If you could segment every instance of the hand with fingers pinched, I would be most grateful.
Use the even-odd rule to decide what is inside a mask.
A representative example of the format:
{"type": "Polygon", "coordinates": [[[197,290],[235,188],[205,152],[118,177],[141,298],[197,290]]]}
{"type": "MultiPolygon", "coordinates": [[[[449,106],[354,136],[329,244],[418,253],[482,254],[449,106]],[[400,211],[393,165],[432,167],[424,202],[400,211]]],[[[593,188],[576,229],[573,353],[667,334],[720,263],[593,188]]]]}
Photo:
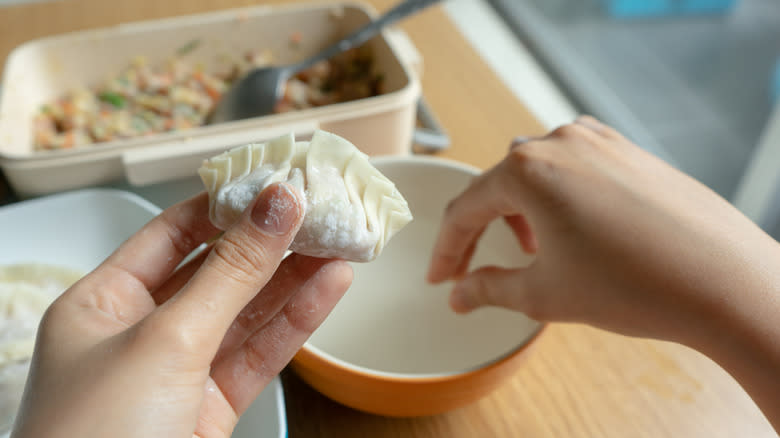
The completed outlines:
{"type": "Polygon", "coordinates": [[[776,322],[780,314],[780,245],[730,204],[698,182],[636,146],[613,129],[590,117],[583,117],[541,138],[517,140],[504,160],[480,176],[448,206],[429,266],[428,280],[435,283],[456,280],[449,302],[454,310],[465,313],[490,304],[524,312],[538,320],[582,322],[620,333],[681,342],[710,356],[735,375],[778,426],[780,422],[780,390],[778,374],[780,367],[780,328],[776,322]],[[470,260],[482,232],[491,221],[501,218],[507,221],[526,252],[535,253],[535,260],[526,268],[508,269],[486,266],[467,272],[470,260]]]}
{"type": "Polygon", "coordinates": [[[352,270],[346,262],[296,255],[282,259],[304,216],[300,196],[283,183],[267,187],[233,227],[186,265],[176,269],[185,256],[218,233],[208,219],[208,199],[205,193],[169,208],[124,243],[106,261],[63,294],[48,310],[42,321],[23,402],[12,434],[13,438],[68,437],[179,437],[228,438],[242,413],[270,380],[282,369],[346,291],[352,279],[352,270]]]}

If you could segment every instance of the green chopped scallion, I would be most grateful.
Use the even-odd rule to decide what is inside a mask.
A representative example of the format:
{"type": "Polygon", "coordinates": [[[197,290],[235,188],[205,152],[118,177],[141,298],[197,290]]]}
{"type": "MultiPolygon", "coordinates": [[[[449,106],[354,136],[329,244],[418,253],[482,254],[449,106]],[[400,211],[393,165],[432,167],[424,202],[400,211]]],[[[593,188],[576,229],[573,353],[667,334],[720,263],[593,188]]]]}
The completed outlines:
{"type": "Polygon", "coordinates": [[[179,55],[185,55],[191,52],[197,48],[200,44],[202,42],[198,39],[193,39],[177,49],[176,52],[179,55]]]}
{"type": "Polygon", "coordinates": [[[106,102],[112,105],[117,108],[122,108],[125,106],[126,102],[124,97],[116,93],[112,92],[103,92],[99,94],[99,99],[104,102],[106,102]]]}

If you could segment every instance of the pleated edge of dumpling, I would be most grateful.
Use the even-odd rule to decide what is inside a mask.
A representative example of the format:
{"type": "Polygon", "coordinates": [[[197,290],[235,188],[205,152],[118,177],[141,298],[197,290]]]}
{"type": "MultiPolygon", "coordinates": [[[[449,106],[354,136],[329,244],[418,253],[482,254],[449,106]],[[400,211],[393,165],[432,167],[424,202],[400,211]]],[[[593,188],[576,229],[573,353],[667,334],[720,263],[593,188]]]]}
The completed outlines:
{"type": "Polygon", "coordinates": [[[219,228],[223,228],[218,224],[216,212],[217,206],[216,197],[220,189],[225,185],[251,172],[266,163],[266,157],[271,156],[265,151],[270,147],[287,147],[293,158],[297,150],[297,145],[294,132],[290,132],[263,142],[250,143],[236,146],[203,161],[197,172],[209,197],[209,217],[212,223],[219,228]],[[244,161],[247,165],[239,172],[234,172],[233,165],[241,154],[248,154],[244,161]]]}
{"type": "Polygon", "coordinates": [[[371,261],[378,257],[390,239],[409,223],[413,220],[413,215],[405,198],[393,181],[385,175],[370,162],[370,157],[348,140],[336,134],[318,130],[312,138],[311,144],[316,148],[317,142],[324,138],[335,139],[341,144],[349,147],[352,153],[342,170],[342,176],[346,184],[349,178],[347,174],[351,169],[359,168],[353,172],[363,180],[363,191],[357,195],[364,208],[367,227],[374,215],[385,227],[372,252],[372,257],[364,261],[371,261]],[[366,194],[376,189],[375,185],[380,185],[384,189],[379,192],[385,192],[378,201],[377,210],[373,215],[366,209],[366,194]],[[383,211],[386,217],[379,218],[383,211]]]}

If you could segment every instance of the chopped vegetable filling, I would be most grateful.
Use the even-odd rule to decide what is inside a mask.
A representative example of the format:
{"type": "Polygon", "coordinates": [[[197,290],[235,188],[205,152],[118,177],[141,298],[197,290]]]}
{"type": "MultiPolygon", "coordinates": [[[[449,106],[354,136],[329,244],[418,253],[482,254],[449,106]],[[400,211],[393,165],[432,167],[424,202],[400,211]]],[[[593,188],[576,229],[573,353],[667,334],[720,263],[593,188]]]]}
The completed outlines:
{"type": "MultiPolygon", "coordinates": [[[[35,116],[33,124],[35,148],[39,150],[66,149],[116,140],[182,130],[204,125],[211,111],[230,85],[255,68],[270,65],[273,57],[269,51],[255,51],[237,59],[223,57],[222,61],[227,68],[221,73],[208,73],[198,66],[191,65],[176,56],[162,65],[151,67],[143,57],[134,58],[126,69],[93,89],[78,89],[42,106],[35,116]]],[[[288,81],[283,98],[274,106],[277,113],[299,110],[374,96],[381,93],[383,77],[375,73],[373,57],[370,51],[364,48],[350,50],[301,72],[288,81]]],[[[176,51],[178,57],[196,50],[201,41],[193,40],[176,51]]]]}

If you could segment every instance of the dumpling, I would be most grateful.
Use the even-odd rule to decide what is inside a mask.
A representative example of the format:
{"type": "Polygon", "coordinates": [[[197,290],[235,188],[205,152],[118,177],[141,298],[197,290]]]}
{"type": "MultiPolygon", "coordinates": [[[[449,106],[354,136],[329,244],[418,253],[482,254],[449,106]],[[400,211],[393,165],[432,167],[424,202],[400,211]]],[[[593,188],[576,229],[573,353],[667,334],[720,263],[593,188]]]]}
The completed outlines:
{"type": "Polygon", "coordinates": [[[348,141],[336,135],[316,130],[310,142],[296,142],[292,133],[264,143],[244,145],[230,150],[205,161],[198,172],[209,194],[210,206],[210,219],[215,226],[224,230],[231,226],[243,211],[264,188],[275,182],[287,182],[305,195],[305,215],[302,226],[290,247],[292,251],[309,256],[335,258],[365,263],[376,258],[393,235],[413,219],[406,201],[393,183],[370,164],[368,157],[348,141]]]}
{"type": "Polygon", "coordinates": [[[66,289],[82,277],[83,273],[61,266],[31,263],[0,265],[0,436],[5,436],[14,421],[22,396],[34,348],[37,331],[41,319],[49,305],[66,289]]]}
{"type": "MultiPolygon", "coordinates": [[[[16,361],[27,360],[32,356],[37,329],[41,319],[48,306],[66,289],[80,278],[83,274],[63,267],[39,264],[0,265],[0,369],[16,361]]],[[[0,378],[0,386],[4,383],[0,378]]]]}

